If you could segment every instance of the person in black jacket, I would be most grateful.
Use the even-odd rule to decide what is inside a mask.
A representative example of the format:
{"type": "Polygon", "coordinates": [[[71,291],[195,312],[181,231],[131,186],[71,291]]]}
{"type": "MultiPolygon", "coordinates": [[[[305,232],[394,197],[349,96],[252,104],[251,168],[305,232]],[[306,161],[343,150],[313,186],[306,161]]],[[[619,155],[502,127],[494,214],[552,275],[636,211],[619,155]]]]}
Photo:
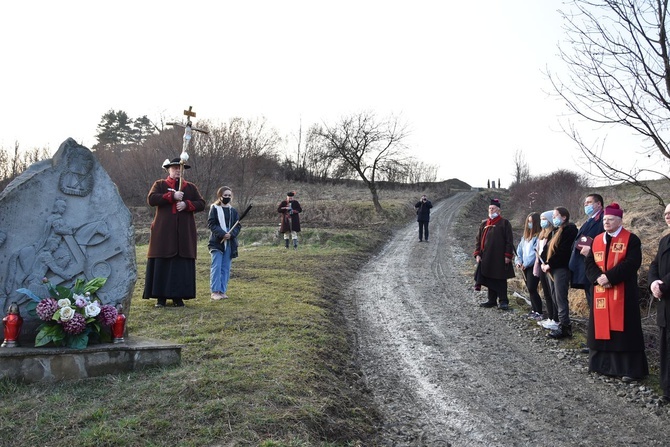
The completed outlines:
{"type": "Polygon", "coordinates": [[[569,315],[569,305],[568,296],[570,277],[569,262],[573,244],[578,232],[576,225],[570,221],[570,213],[565,207],[555,207],[553,214],[552,222],[555,228],[553,231],[550,243],[545,247],[541,257],[547,260],[540,268],[550,277],[550,284],[552,295],[558,309],[559,327],[551,331],[547,336],[558,339],[572,336],[572,327],[569,315]]]}
{"type": "Polygon", "coordinates": [[[422,195],[420,201],[416,203],[415,207],[417,216],[417,221],[419,225],[419,242],[421,242],[425,239],[426,242],[428,242],[429,236],[429,232],[430,210],[432,207],[432,203],[428,200],[426,195],[422,195]]]}
{"type": "MultiPolygon", "coordinates": [[[[670,353],[669,349],[670,343],[670,309],[669,305],[670,301],[670,233],[660,240],[657,253],[649,268],[648,281],[652,293],[657,302],[657,322],[660,332],[660,379],[663,396],[665,403],[670,402],[670,353]]],[[[665,207],[664,216],[664,220],[670,228],[670,205],[665,207]]]]}

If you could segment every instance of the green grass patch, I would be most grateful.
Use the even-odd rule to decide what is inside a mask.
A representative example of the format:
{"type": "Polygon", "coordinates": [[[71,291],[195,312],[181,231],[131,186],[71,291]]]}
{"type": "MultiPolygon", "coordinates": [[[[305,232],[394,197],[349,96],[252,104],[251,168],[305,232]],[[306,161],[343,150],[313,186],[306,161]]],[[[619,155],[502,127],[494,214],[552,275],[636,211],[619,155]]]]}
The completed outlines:
{"type": "Polygon", "coordinates": [[[209,257],[204,240],[199,246],[197,266],[197,299],[188,301],[185,308],[154,309],[155,300],[141,300],[147,246],[137,246],[138,278],[128,320],[129,336],[151,337],[183,344],[181,365],[56,384],[23,384],[0,380],[0,438],[3,446],[196,446],[215,445],[238,446],[358,446],[371,436],[377,419],[364,392],[350,385],[355,382],[346,330],[338,310],[338,283],[383,240],[383,233],[367,230],[309,230],[302,233],[298,251],[284,249],[271,227],[245,228],[240,243],[240,257],[234,260],[228,300],[215,302],[209,300],[209,257]]]}

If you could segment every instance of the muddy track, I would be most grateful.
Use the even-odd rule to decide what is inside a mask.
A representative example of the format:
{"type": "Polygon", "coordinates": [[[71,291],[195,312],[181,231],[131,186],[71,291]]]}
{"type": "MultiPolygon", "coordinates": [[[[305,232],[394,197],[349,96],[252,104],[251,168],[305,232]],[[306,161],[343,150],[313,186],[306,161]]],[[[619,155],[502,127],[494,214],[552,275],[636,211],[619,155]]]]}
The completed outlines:
{"type": "Polygon", "coordinates": [[[348,296],[352,297],[352,327],[357,339],[358,359],[383,421],[378,444],[388,446],[512,446],[538,445],[567,446],[666,445],[667,413],[628,403],[615,389],[592,377],[583,366],[566,361],[559,344],[552,345],[519,329],[520,314],[477,307],[484,295],[473,291],[470,272],[471,256],[465,253],[452,230],[460,209],[472,199],[475,193],[460,193],[436,205],[431,215],[430,243],[419,243],[416,222],[398,231],[389,243],[361,269],[348,290],[348,296]]]}

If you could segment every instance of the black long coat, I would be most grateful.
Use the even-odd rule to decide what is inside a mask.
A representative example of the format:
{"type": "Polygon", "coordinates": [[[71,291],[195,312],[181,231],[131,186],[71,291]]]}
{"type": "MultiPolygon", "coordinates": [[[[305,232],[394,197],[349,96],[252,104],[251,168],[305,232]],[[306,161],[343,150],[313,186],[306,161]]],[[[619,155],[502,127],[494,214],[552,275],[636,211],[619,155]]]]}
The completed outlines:
{"type": "Polygon", "coordinates": [[[481,244],[487,220],[483,220],[476,237],[476,246],[474,254],[475,256],[479,255],[481,258],[479,274],[485,278],[500,279],[506,280],[515,276],[512,262],[505,264],[505,258],[513,259],[515,250],[511,225],[508,220],[502,218],[494,225],[489,228],[484,241],[484,245],[483,250],[481,244]]]}
{"type": "Polygon", "coordinates": [[[279,204],[277,211],[281,214],[281,223],[280,232],[282,233],[291,231],[300,232],[300,220],[299,215],[302,211],[301,204],[296,200],[294,199],[290,201],[284,200],[279,204]],[[290,202],[291,210],[282,209],[288,207],[290,202]]]}
{"type": "Polygon", "coordinates": [[[648,276],[648,284],[651,285],[654,281],[659,280],[664,281],[660,288],[662,293],[662,297],[657,303],[657,325],[660,327],[667,327],[670,323],[668,320],[670,313],[669,305],[670,301],[670,234],[665,236],[660,240],[657,253],[655,258],[650,264],[648,276]]]}
{"type": "MultiPolygon", "coordinates": [[[[586,276],[591,283],[596,284],[597,277],[604,273],[613,285],[624,283],[624,332],[610,331],[611,340],[596,340],[593,321],[593,311],[590,312],[587,338],[589,348],[599,351],[644,351],[644,341],[642,329],[639,304],[638,273],[642,260],[641,241],[636,235],[631,232],[625,257],[619,264],[604,272],[597,266],[592,251],[585,259],[586,276]]],[[[601,233],[597,238],[603,238],[605,233],[601,233]]]]}

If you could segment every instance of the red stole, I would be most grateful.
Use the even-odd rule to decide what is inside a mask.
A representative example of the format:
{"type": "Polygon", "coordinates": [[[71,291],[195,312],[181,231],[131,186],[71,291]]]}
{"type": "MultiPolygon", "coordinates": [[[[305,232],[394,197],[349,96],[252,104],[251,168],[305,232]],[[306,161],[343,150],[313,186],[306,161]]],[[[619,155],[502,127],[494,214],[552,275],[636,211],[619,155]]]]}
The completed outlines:
{"type": "MultiPolygon", "coordinates": [[[[170,189],[175,191],[178,186],[178,180],[176,179],[172,179],[169,175],[166,179],[166,182],[169,188],[170,189]]],[[[175,214],[177,213],[176,204],[176,202],[172,202],[172,213],[175,214]]],[[[187,182],[183,179],[182,180],[182,184],[181,186],[182,190],[187,186],[187,182]]],[[[170,198],[167,200],[173,200],[172,197],[172,193],[168,192],[170,198]]]]}
{"type": "Polygon", "coordinates": [[[498,223],[502,218],[499,214],[496,218],[492,219],[488,218],[485,225],[480,242],[480,245],[479,250],[481,254],[484,251],[486,238],[488,231],[498,223]]]}
{"type": "MultiPolygon", "coordinates": [[[[623,282],[606,289],[596,283],[594,287],[593,306],[594,330],[596,339],[603,340],[610,340],[610,331],[624,331],[624,297],[625,285],[623,282]]],[[[593,240],[592,250],[596,265],[604,272],[619,264],[626,256],[630,234],[627,230],[622,228],[618,235],[611,240],[609,253],[607,257],[607,265],[605,265],[605,254],[606,250],[605,233],[593,240]]]]}

